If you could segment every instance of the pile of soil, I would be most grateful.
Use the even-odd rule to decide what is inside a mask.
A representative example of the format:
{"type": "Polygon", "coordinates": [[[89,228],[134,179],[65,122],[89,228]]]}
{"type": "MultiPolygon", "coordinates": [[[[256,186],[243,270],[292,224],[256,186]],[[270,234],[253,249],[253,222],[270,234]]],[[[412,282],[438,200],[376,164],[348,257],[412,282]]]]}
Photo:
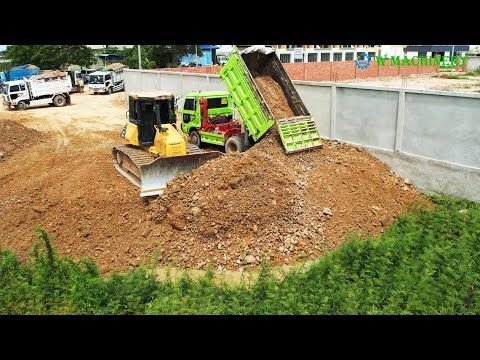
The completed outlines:
{"type": "Polygon", "coordinates": [[[254,77],[255,82],[264,99],[273,115],[274,119],[279,119],[284,118],[293,117],[294,115],[290,107],[283,91],[280,85],[268,75],[259,75],[254,77]]]}
{"type": "Polygon", "coordinates": [[[41,141],[42,141],[42,134],[32,129],[23,126],[13,121],[8,120],[0,119],[0,132],[4,141],[0,141],[0,161],[4,160],[6,156],[10,156],[17,150],[31,146],[41,141]]]}
{"type": "Polygon", "coordinates": [[[362,149],[333,141],[324,141],[324,148],[288,155],[284,153],[276,129],[272,128],[268,134],[254,147],[242,154],[215,159],[190,174],[183,174],[172,180],[163,197],[153,202],[150,206],[154,222],[164,228],[159,261],[162,265],[171,264],[182,267],[202,269],[212,265],[214,269],[242,269],[246,266],[258,266],[265,260],[275,265],[316,258],[341,244],[349,231],[354,230],[363,235],[381,233],[413,202],[422,197],[390,171],[387,166],[362,149]]]}
{"type": "Polygon", "coordinates": [[[118,106],[124,107],[128,107],[128,103],[126,99],[125,98],[125,94],[126,93],[122,92],[118,94],[117,93],[113,100],[113,104],[117,105],[118,106]]]}
{"type": "Polygon", "coordinates": [[[32,76],[31,79],[35,80],[38,79],[45,79],[61,77],[67,76],[68,74],[67,72],[58,70],[42,70],[39,74],[39,75],[32,76]]]}
{"type": "MultiPolygon", "coordinates": [[[[66,121],[62,112],[48,114],[48,119],[38,117],[38,124],[52,123],[52,131],[41,134],[9,120],[37,124],[37,120],[23,118],[34,113],[1,111],[0,131],[5,135],[0,147],[8,156],[0,165],[0,247],[14,250],[22,260],[27,260],[35,237],[34,227],[39,226],[51,236],[53,246],[64,256],[93,259],[105,273],[132,269],[142,262],[149,264],[158,250],[160,265],[175,265],[187,268],[241,269],[258,267],[264,259],[274,265],[285,264],[316,258],[340,245],[351,231],[367,234],[381,234],[409,205],[424,198],[391,172],[387,166],[360,148],[333,141],[323,141],[323,148],[286,155],[275,126],[253,147],[243,154],[228,156],[213,160],[189,174],[173,179],[162,198],[141,200],[138,189],[116,171],[112,164],[111,149],[113,145],[125,142],[117,136],[124,120],[111,124],[112,130],[76,131],[84,125],[81,119],[64,129],[56,128],[54,120],[66,121]]],[[[112,102],[112,97],[95,98],[113,106],[97,106],[112,115],[112,108],[123,114],[112,102]]],[[[89,98],[78,96],[78,101],[89,98]]]]}

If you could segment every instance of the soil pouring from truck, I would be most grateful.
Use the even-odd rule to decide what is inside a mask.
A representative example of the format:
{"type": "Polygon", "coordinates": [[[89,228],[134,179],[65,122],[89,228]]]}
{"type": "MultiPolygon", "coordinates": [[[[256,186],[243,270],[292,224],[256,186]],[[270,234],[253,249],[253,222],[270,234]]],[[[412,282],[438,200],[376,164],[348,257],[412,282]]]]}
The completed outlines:
{"type": "Polygon", "coordinates": [[[51,104],[55,106],[64,106],[71,103],[69,92],[71,91],[72,85],[70,77],[66,72],[58,71],[45,71],[26,79],[22,80],[10,81],[3,84],[3,105],[10,107],[14,107],[18,110],[24,110],[29,106],[44,105],[51,104]]]}
{"type": "Polygon", "coordinates": [[[254,45],[240,52],[235,46],[229,60],[219,73],[221,77],[231,95],[245,127],[244,150],[263,136],[276,121],[285,152],[289,153],[311,149],[321,146],[321,140],[314,120],[310,115],[293,84],[275,53],[274,49],[259,45],[254,45]],[[280,85],[290,108],[294,116],[286,118],[275,119],[272,110],[260,91],[254,79],[258,76],[268,76],[280,85]]]}
{"type": "Polygon", "coordinates": [[[124,82],[123,69],[127,68],[127,66],[120,63],[114,63],[107,66],[103,69],[99,71],[93,72],[89,74],[89,88],[93,93],[95,95],[99,93],[105,93],[112,94],[113,92],[120,91],[124,90],[124,82]]]}

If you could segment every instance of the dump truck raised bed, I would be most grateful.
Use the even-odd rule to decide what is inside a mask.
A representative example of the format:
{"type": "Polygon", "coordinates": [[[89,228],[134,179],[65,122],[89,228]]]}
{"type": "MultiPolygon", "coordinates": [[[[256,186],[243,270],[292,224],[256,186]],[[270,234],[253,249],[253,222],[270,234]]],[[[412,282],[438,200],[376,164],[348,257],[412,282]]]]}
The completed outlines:
{"type": "Polygon", "coordinates": [[[248,138],[255,141],[261,138],[276,121],[282,142],[286,152],[290,153],[315,148],[321,146],[321,140],[315,125],[315,121],[309,113],[293,84],[275,53],[274,49],[256,45],[246,49],[241,52],[235,47],[227,63],[220,72],[220,76],[228,89],[239,112],[248,133],[248,138]],[[256,83],[254,77],[267,75],[281,87],[293,115],[292,117],[275,119],[273,115],[272,105],[267,103],[256,83]]]}

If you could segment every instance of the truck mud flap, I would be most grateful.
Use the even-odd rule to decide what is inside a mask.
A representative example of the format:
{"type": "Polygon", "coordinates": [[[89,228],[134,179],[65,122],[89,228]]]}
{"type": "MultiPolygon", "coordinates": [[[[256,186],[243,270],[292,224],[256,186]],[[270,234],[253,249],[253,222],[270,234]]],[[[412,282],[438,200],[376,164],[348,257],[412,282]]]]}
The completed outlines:
{"type": "Polygon", "coordinates": [[[287,154],[311,149],[323,146],[322,145],[321,141],[315,122],[311,116],[300,116],[277,120],[277,124],[282,143],[287,154]]]}

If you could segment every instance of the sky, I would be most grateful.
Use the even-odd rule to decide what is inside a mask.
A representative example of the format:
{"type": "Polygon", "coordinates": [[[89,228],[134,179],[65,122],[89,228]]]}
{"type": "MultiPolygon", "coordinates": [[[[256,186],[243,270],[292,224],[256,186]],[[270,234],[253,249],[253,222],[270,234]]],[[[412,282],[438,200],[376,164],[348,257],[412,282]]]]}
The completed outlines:
{"type": "Polygon", "coordinates": [[[4,51],[6,49],[6,45],[0,45],[0,51],[4,51]]]}

